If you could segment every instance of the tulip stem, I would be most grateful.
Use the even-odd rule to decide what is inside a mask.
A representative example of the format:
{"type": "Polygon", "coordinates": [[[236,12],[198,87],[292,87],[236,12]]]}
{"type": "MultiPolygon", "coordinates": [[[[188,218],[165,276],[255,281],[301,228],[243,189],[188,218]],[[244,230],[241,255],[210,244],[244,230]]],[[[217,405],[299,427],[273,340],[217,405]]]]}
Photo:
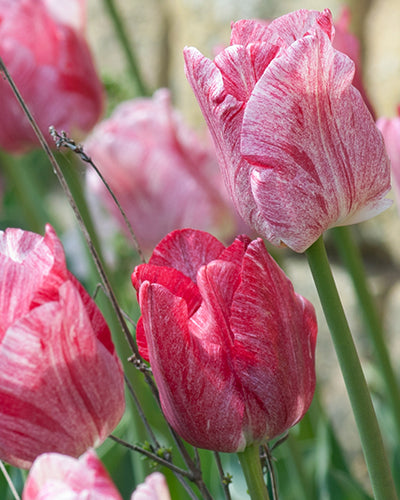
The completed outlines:
{"type": "Polygon", "coordinates": [[[349,227],[339,227],[332,229],[331,234],[333,234],[336,246],[342,260],[346,266],[353,283],[362,313],[366,330],[373,345],[373,351],[379,364],[379,372],[384,382],[388,399],[390,403],[392,410],[393,421],[397,432],[397,442],[400,442],[400,390],[385,341],[385,336],[375,303],[369,288],[363,265],[361,254],[359,249],[355,243],[352,233],[349,227]]]}
{"type": "Polygon", "coordinates": [[[244,451],[238,453],[239,460],[245,477],[249,495],[252,500],[270,500],[268,490],[264,480],[259,453],[259,444],[251,444],[244,451]]]}
{"type": "Polygon", "coordinates": [[[322,236],[306,251],[309,264],[332,338],[358,429],[365,458],[374,494],[376,500],[397,500],[395,488],[383,442],[371,398],[356,349],[339,296],[330,267],[322,236]]]}

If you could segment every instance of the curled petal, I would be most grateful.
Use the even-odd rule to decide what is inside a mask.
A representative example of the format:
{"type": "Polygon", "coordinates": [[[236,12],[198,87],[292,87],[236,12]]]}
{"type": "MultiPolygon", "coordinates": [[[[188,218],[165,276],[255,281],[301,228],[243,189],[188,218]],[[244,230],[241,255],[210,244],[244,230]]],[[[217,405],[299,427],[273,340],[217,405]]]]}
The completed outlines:
{"type": "Polygon", "coordinates": [[[259,210],[258,229],[276,244],[284,243],[296,251],[304,251],[329,227],[361,221],[387,208],[389,201],[382,199],[390,187],[388,175],[389,164],[382,144],[382,139],[358,91],[351,84],[355,67],[348,57],[333,48],[328,38],[318,30],[314,35],[305,36],[288,48],[285,55],[274,59],[257,84],[244,112],[241,143],[242,154],[250,163],[257,166],[251,173],[252,190],[259,210]]]}
{"type": "Polygon", "coordinates": [[[190,443],[203,448],[231,452],[243,449],[245,443],[241,435],[242,419],[245,418],[243,405],[230,369],[226,354],[218,345],[203,342],[194,318],[190,328],[186,304],[181,298],[173,296],[168,290],[157,284],[153,285],[146,282],[140,287],[140,301],[150,355],[150,361],[160,393],[162,408],[168,421],[179,434],[190,443]],[[189,328],[195,330],[192,335],[189,328]]]}
{"type": "Polygon", "coordinates": [[[39,456],[35,461],[28,475],[23,492],[22,500],[84,499],[111,500],[121,500],[121,496],[112,482],[107,472],[93,450],[89,450],[78,459],[56,453],[46,453],[39,456]]]}
{"type": "Polygon", "coordinates": [[[100,444],[117,425],[124,411],[123,375],[118,358],[97,341],[84,306],[78,292],[71,282],[66,282],[60,288],[60,302],[50,302],[34,309],[16,322],[8,329],[0,346],[0,419],[2,423],[0,430],[0,454],[7,462],[22,467],[28,467],[34,458],[45,451],[53,451],[74,456],[78,456],[91,446],[100,444]]]}

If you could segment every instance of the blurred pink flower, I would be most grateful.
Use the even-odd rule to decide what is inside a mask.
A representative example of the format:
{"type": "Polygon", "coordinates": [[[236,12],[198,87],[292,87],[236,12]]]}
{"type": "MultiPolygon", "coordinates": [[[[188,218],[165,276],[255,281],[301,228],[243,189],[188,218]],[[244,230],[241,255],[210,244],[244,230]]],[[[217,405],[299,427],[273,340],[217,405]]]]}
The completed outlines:
{"type": "Polygon", "coordinates": [[[57,452],[77,457],[90,447],[100,445],[117,425],[124,411],[124,386],[122,369],[113,344],[108,326],[95,303],[74,276],[67,270],[63,248],[53,229],[47,224],[45,237],[18,229],[8,229],[0,235],[0,459],[19,467],[27,468],[37,456],[45,452],[57,452]]]}
{"type": "Polygon", "coordinates": [[[353,87],[354,63],[344,54],[334,49],[331,42],[334,30],[330,11],[321,12],[300,10],[281,17],[268,24],[243,20],[233,24],[230,46],[211,61],[194,48],[185,48],[186,72],[214,139],[220,164],[230,195],[243,219],[256,231],[275,245],[286,245],[298,252],[304,252],[327,228],[361,222],[385,210],[391,203],[384,198],[390,187],[389,163],[382,138],[359,92],[353,87]]]}
{"type": "MultiPolygon", "coordinates": [[[[48,137],[48,129],[50,125],[73,134],[81,134],[90,130],[100,118],[103,108],[103,89],[95,68],[84,34],[84,20],[85,0],[69,0],[65,6],[52,0],[0,0],[0,55],[43,133],[48,137]]],[[[38,141],[5,79],[0,79],[0,106],[2,119],[0,123],[0,146],[9,152],[21,153],[38,146],[38,141]]]]}
{"type": "MultiPolygon", "coordinates": [[[[234,237],[237,219],[226,192],[219,171],[214,149],[211,143],[201,142],[197,135],[184,124],[180,116],[171,106],[169,92],[162,88],[151,98],[141,98],[120,104],[110,118],[97,125],[85,143],[85,150],[90,155],[110,186],[127,215],[140,244],[146,250],[151,250],[167,233],[176,228],[191,227],[206,229],[223,237],[234,237]]],[[[120,223],[122,228],[126,229],[122,218],[106,189],[94,171],[88,171],[87,180],[89,193],[101,198],[120,223]]]]}
{"type": "Polygon", "coordinates": [[[131,500],[171,500],[170,494],[168,488],[165,478],[162,474],[158,472],[154,472],[147,477],[144,483],[140,484],[136,489],[132,495],[131,500]]]}
{"type": "MultiPolygon", "coordinates": [[[[90,449],[78,459],[56,453],[46,453],[39,456],[33,464],[29,472],[22,495],[22,500],[53,500],[57,499],[74,500],[123,500],[101,462],[93,450],[90,449]]],[[[138,485],[130,500],[171,500],[165,478],[161,473],[155,472],[148,476],[143,484],[138,485]]]]}
{"type": "Polygon", "coordinates": [[[224,452],[241,451],[252,442],[264,442],[280,435],[298,422],[306,412],[312,400],[315,386],[314,356],[317,332],[317,324],[313,306],[304,298],[294,292],[292,284],[268,253],[261,238],[252,241],[246,236],[239,237],[227,248],[210,234],[190,229],[173,231],[157,245],[148,263],[137,266],[132,276],[132,282],[137,291],[142,315],[137,325],[137,342],[142,356],[149,360],[160,394],[162,409],[169,423],[182,437],[194,446],[224,452]]]}
{"type": "Polygon", "coordinates": [[[343,7],[340,16],[334,23],[335,31],[333,42],[333,47],[347,55],[354,61],[354,76],[352,84],[359,90],[372,116],[375,117],[375,112],[366,92],[363,82],[360,47],[360,43],[357,37],[350,31],[351,15],[350,9],[347,7],[343,7]]]}
{"type": "Polygon", "coordinates": [[[117,490],[107,472],[93,450],[89,450],[78,459],[56,453],[48,453],[40,455],[33,464],[26,481],[21,500],[54,500],[58,499],[73,500],[122,500],[121,496],[117,490]]]}
{"type": "Polygon", "coordinates": [[[382,117],[377,120],[377,127],[379,128],[383,135],[386,147],[391,163],[391,168],[394,191],[396,195],[398,204],[400,211],[400,105],[397,110],[398,116],[390,118],[386,118],[382,117]]]}

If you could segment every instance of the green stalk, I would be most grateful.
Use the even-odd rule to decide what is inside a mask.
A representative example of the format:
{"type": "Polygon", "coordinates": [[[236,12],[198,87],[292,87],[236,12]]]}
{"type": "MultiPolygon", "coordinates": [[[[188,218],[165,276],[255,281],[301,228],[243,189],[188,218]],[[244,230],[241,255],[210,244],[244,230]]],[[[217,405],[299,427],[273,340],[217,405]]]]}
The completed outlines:
{"type": "Polygon", "coordinates": [[[376,500],[397,500],[395,488],[383,442],[371,398],[351,333],[345,315],[331,271],[322,237],[322,235],[306,252],[309,263],[334,345],[349,397],[355,419],[357,425],[374,495],[376,500]]]}
{"type": "Polygon", "coordinates": [[[116,34],[125,55],[128,65],[128,69],[132,79],[136,87],[137,94],[141,96],[149,95],[138,66],[136,56],[134,52],[121,17],[116,7],[114,0],[104,0],[104,4],[113,22],[116,34]]]}
{"type": "Polygon", "coordinates": [[[243,452],[238,453],[239,460],[245,477],[249,495],[252,500],[270,500],[270,499],[266,485],[264,481],[259,454],[259,444],[252,444],[246,448],[243,452]]]}
{"type": "Polygon", "coordinates": [[[373,345],[375,355],[379,364],[379,372],[385,385],[387,396],[392,410],[392,414],[397,435],[396,442],[400,443],[400,390],[386,344],[383,328],[371,293],[368,284],[364,268],[360,251],[354,240],[350,227],[338,227],[331,230],[334,237],[335,243],[341,258],[345,265],[351,277],[361,310],[363,317],[365,328],[373,345]]]}

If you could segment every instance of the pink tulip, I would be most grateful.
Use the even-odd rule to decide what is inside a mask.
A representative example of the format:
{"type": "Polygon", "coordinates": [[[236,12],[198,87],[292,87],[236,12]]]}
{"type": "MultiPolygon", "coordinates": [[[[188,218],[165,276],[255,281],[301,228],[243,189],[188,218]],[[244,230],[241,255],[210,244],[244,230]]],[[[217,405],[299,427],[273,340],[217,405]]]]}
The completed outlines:
{"type": "Polygon", "coordinates": [[[343,6],[340,16],[334,23],[335,31],[333,42],[333,47],[347,55],[354,61],[354,73],[353,84],[359,91],[372,116],[374,117],[375,113],[368,97],[363,83],[361,62],[360,45],[359,41],[355,35],[350,31],[351,13],[349,8],[343,6]]]}
{"type": "Polygon", "coordinates": [[[398,108],[398,116],[391,118],[379,118],[376,123],[379,130],[382,132],[389,157],[391,161],[391,168],[394,190],[397,197],[399,208],[400,206],[400,105],[398,108]]]}
{"type": "Polygon", "coordinates": [[[25,484],[22,500],[53,500],[57,499],[74,500],[123,500],[101,462],[92,449],[77,459],[56,453],[47,453],[39,456],[33,464],[25,484]]]}
{"type": "Polygon", "coordinates": [[[0,235],[0,459],[19,467],[28,468],[37,456],[45,452],[57,452],[77,457],[90,447],[99,445],[117,425],[124,411],[124,389],[122,368],[114,348],[108,326],[95,303],[72,274],[67,270],[62,246],[53,229],[47,225],[45,237],[18,229],[8,229],[0,235]]]}
{"type": "Polygon", "coordinates": [[[211,61],[194,48],[185,48],[186,72],[214,138],[220,165],[230,194],[241,216],[253,229],[276,245],[286,245],[299,253],[305,250],[328,228],[360,222],[380,213],[391,204],[384,198],[390,187],[389,163],[382,138],[359,92],[353,87],[354,63],[345,55],[332,47],[333,29],[330,11],[319,12],[300,10],[276,19],[266,26],[255,21],[239,21],[232,26],[231,45],[211,61]]]}
{"type": "MultiPolygon", "coordinates": [[[[48,137],[48,129],[51,124],[58,129],[67,131],[75,136],[89,131],[100,118],[103,108],[103,91],[83,32],[85,0],[69,0],[65,6],[54,0],[0,0],[0,55],[43,133],[48,137]]],[[[0,126],[0,146],[11,153],[20,153],[38,146],[38,141],[5,79],[0,79],[0,106],[2,119],[0,126]]]]}
{"type": "Polygon", "coordinates": [[[171,500],[167,484],[165,478],[162,474],[158,472],[154,472],[147,477],[144,483],[140,484],[136,489],[132,495],[131,500],[171,500]]]}
{"type": "MultiPolygon", "coordinates": [[[[191,227],[217,232],[219,236],[234,236],[235,217],[218,170],[218,164],[212,144],[201,142],[197,135],[183,123],[182,119],[171,105],[169,93],[166,89],[161,89],[151,98],[142,98],[122,103],[109,118],[98,125],[85,143],[85,149],[99,168],[124,210],[143,249],[150,250],[169,232],[176,228],[191,227]]],[[[101,198],[120,223],[122,228],[126,230],[124,221],[104,186],[94,171],[88,171],[88,189],[97,199],[101,198]]]]}
{"type": "Polygon", "coordinates": [[[227,248],[210,234],[186,228],[172,232],[156,247],[149,263],[138,266],[131,277],[137,292],[142,315],[137,326],[137,339],[141,355],[149,359],[160,394],[162,409],[171,426],[192,445],[223,452],[241,451],[250,443],[267,441],[281,434],[299,421],[307,410],[312,400],[315,384],[314,355],[317,331],[314,309],[308,301],[294,292],[291,283],[268,253],[261,239],[252,241],[246,236],[239,237],[227,248]]]}

